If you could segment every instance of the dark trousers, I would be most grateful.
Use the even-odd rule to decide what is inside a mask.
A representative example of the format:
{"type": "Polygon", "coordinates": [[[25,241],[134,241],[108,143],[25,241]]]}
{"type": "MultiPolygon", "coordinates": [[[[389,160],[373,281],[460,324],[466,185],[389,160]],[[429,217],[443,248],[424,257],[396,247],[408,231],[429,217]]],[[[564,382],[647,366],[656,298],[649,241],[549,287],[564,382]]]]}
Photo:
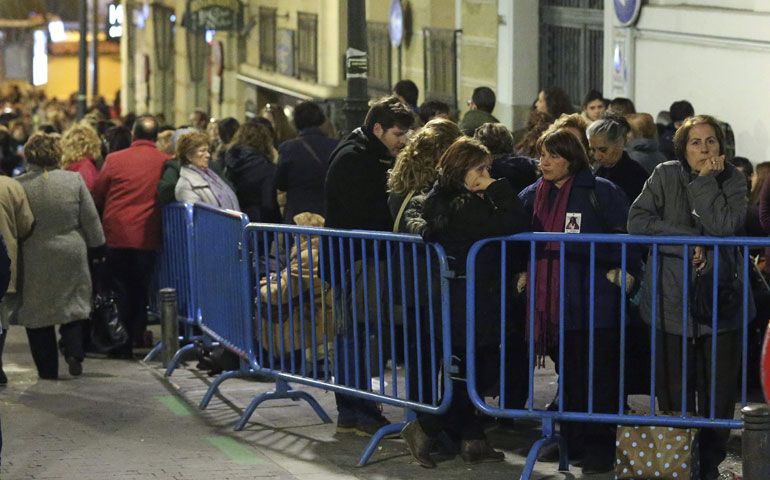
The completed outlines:
{"type": "MultiPolygon", "coordinates": [[[[37,368],[39,377],[46,379],[58,379],[58,353],[55,326],[49,326],[41,328],[26,328],[26,330],[33,359],[37,368]]],[[[84,359],[82,336],[82,321],[76,321],[60,325],[59,330],[61,337],[61,347],[65,357],[72,357],[80,361],[84,359]]]]}
{"type": "MultiPolygon", "coordinates": [[[[619,331],[615,329],[596,328],[594,333],[593,388],[593,412],[602,413],[618,413],[619,359],[619,331]]],[[[559,373],[560,379],[563,383],[564,411],[588,413],[589,377],[589,331],[565,331],[564,358],[564,370],[559,373]]],[[[599,423],[582,423],[562,422],[559,429],[568,442],[570,457],[577,458],[586,455],[592,455],[605,460],[614,458],[616,425],[599,423]]],[[[551,356],[558,367],[559,353],[557,349],[551,356]]]]}
{"type": "MultiPolygon", "coordinates": [[[[737,398],[741,366],[741,331],[717,334],[716,391],[715,399],[711,397],[711,335],[688,341],[687,400],[687,411],[706,417],[710,416],[711,402],[715,402],[715,415],[717,419],[732,419],[737,398]]],[[[656,392],[661,409],[666,412],[681,412],[682,376],[682,336],[657,331],[657,339],[656,392]]],[[[730,429],[721,429],[704,428],[700,430],[699,446],[701,478],[706,479],[716,478],[719,464],[725,459],[730,429]]]]}
{"type": "Polygon", "coordinates": [[[130,351],[132,346],[136,346],[142,343],[147,324],[148,289],[156,258],[156,252],[143,250],[129,249],[117,249],[109,248],[107,254],[107,264],[112,286],[116,293],[119,315],[129,334],[130,341],[127,345],[126,350],[130,351]]]}

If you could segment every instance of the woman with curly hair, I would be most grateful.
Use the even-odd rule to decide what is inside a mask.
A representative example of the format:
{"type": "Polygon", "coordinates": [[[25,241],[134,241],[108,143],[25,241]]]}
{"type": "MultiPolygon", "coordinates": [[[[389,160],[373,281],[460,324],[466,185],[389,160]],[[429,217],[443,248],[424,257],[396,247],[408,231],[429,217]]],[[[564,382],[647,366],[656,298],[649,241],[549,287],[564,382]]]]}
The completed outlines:
{"type": "MultiPolygon", "coordinates": [[[[398,232],[418,233],[411,230],[404,214],[407,210],[414,211],[414,207],[417,203],[412,201],[416,196],[426,193],[432,186],[438,175],[436,167],[439,158],[454,141],[462,135],[460,129],[454,122],[444,119],[435,119],[430,121],[416,134],[399,154],[395,162],[394,168],[390,171],[387,185],[389,194],[388,203],[391,214],[395,221],[393,231],[398,232]]],[[[418,210],[415,214],[420,215],[418,210]]]]}
{"type": "Polygon", "coordinates": [[[60,161],[60,165],[62,169],[79,173],[82,177],[89,191],[92,191],[98,175],[98,171],[95,163],[101,154],[101,142],[97,133],[94,129],[87,124],[82,122],[72,126],[72,127],[65,131],[61,139],[61,144],[62,156],[60,161]]]}
{"type": "Polygon", "coordinates": [[[515,152],[519,155],[527,156],[533,158],[538,158],[539,156],[536,146],[537,141],[543,133],[550,127],[554,120],[550,114],[535,109],[530,112],[524,137],[515,146],[515,152]]]}

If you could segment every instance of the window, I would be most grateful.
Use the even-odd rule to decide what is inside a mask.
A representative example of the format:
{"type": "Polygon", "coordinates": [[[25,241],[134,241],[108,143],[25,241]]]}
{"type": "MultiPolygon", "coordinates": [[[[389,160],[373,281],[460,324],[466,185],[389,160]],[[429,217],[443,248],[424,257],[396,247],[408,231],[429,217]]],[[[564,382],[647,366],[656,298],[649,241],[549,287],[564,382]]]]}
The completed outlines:
{"type": "Polygon", "coordinates": [[[390,94],[392,81],[391,74],[391,69],[392,49],[390,43],[387,23],[373,22],[367,22],[367,39],[369,59],[368,86],[370,96],[375,97],[385,96],[390,94]]]}
{"type": "Polygon", "coordinates": [[[259,52],[260,68],[267,70],[275,70],[276,66],[276,8],[259,7],[259,52]]]}
{"type": "Polygon", "coordinates": [[[298,73],[300,79],[315,82],[318,80],[317,52],[317,40],[318,16],[314,14],[298,12],[298,73]]]}
{"type": "Polygon", "coordinates": [[[457,109],[457,35],[461,32],[449,29],[437,29],[423,28],[424,51],[425,99],[444,101],[453,108],[457,109]]]}

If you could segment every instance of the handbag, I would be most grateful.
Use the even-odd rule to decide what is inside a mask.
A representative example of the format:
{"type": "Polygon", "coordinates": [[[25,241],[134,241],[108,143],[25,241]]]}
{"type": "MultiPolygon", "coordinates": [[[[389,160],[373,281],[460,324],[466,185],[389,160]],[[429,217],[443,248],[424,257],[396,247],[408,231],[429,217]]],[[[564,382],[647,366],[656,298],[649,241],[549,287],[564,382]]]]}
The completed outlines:
{"type": "Polygon", "coordinates": [[[90,317],[90,338],[92,348],[99,353],[108,353],[126,344],[128,340],[128,333],[125,327],[119,318],[118,310],[114,293],[108,292],[105,294],[97,293],[93,295],[92,306],[92,311],[90,317]]]}
{"type": "MultiPolygon", "coordinates": [[[[704,272],[696,270],[690,292],[690,313],[697,324],[708,326],[712,325],[713,301],[713,272],[709,269],[704,272]]],[[[719,281],[717,287],[717,319],[728,317],[742,310],[742,298],[743,284],[737,272],[733,272],[729,280],[719,281]]]]}
{"type": "Polygon", "coordinates": [[[687,480],[699,478],[698,435],[699,430],[695,428],[680,428],[656,426],[618,425],[616,436],[616,454],[615,479],[666,479],[687,480]]]}

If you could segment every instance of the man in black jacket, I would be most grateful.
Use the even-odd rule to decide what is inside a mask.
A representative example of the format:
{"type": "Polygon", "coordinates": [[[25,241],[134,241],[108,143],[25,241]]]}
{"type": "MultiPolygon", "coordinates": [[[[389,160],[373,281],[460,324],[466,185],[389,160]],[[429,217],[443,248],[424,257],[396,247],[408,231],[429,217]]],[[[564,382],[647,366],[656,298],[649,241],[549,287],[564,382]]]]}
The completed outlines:
{"type": "MultiPolygon", "coordinates": [[[[391,231],[393,222],[388,208],[386,187],[387,173],[393,166],[394,158],[406,142],[406,135],[412,125],[413,115],[394,95],[378,101],[370,108],[363,126],[353,131],[332,153],[326,180],[325,202],[326,216],[325,226],[331,228],[391,231]]],[[[365,377],[363,338],[364,327],[360,324],[357,346],[353,334],[353,321],[375,323],[377,319],[376,309],[369,309],[369,318],[364,318],[364,311],[359,308],[354,321],[351,302],[363,303],[363,272],[373,275],[373,254],[366,254],[367,261],[372,267],[361,266],[363,257],[360,249],[342,252],[346,257],[344,262],[334,261],[335,271],[332,276],[330,265],[326,265],[326,280],[333,281],[334,314],[336,333],[335,356],[337,383],[363,389],[368,383],[365,377]],[[352,263],[356,272],[347,271],[352,263]],[[347,280],[344,285],[340,280],[343,274],[347,280]],[[356,291],[356,298],[351,298],[351,291],[356,291]],[[338,268],[340,264],[346,265],[345,270],[338,268]],[[355,283],[355,290],[351,289],[351,283],[355,283]],[[350,262],[351,253],[354,257],[354,262],[350,262]],[[359,368],[353,366],[357,359],[359,368]]],[[[338,422],[337,427],[338,432],[354,431],[360,434],[371,435],[389,422],[383,417],[374,402],[337,393],[338,422]]],[[[336,248],[325,256],[327,260],[342,253],[336,248]]],[[[371,303],[377,299],[370,293],[367,300],[371,303]]],[[[374,288],[374,281],[367,281],[369,289],[374,288]]]]}

